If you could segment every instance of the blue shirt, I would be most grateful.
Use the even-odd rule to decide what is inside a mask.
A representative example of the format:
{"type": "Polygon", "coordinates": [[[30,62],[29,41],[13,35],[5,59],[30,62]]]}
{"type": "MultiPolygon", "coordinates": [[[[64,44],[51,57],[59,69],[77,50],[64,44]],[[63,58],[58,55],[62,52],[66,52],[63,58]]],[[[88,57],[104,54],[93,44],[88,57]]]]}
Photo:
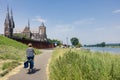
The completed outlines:
{"type": "Polygon", "coordinates": [[[33,57],[35,52],[34,53],[34,49],[31,47],[29,47],[26,51],[27,58],[28,57],[33,57]]]}

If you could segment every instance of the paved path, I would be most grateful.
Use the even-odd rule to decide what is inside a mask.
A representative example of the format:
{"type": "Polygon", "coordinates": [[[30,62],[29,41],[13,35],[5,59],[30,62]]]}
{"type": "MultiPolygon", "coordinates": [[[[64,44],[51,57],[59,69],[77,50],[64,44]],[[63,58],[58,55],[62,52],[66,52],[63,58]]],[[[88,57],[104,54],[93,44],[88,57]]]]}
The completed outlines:
{"type": "Polygon", "coordinates": [[[17,74],[10,77],[9,78],[8,80],[47,80],[47,74],[46,69],[48,62],[49,59],[53,50],[48,49],[50,50],[44,49],[46,50],[41,50],[42,52],[42,54],[35,56],[35,71],[32,73],[28,74],[28,69],[24,69],[23,66],[18,74],[17,72],[17,74]]]}

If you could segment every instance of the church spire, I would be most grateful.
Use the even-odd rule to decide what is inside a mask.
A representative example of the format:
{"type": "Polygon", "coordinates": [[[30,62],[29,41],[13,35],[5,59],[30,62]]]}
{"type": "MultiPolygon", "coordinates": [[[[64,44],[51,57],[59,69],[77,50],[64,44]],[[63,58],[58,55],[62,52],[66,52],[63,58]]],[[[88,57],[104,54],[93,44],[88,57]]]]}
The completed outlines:
{"type": "Polygon", "coordinates": [[[13,28],[15,27],[13,17],[12,9],[11,8],[11,13],[9,13],[9,6],[7,4],[7,11],[5,20],[4,25],[4,35],[11,38],[13,37],[13,28]]]}
{"type": "Polygon", "coordinates": [[[10,19],[9,10],[9,6],[7,4],[7,11],[5,20],[5,24],[9,24],[8,25],[10,24],[10,19]]]}
{"type": "Polygon", "coordinates": [[[10,32],[9,33],[10,29],[9,31],[10,25],[10,19],[9,10],[9,6],[7,4],[7,11],[4,24],[5,28],[4,26],[4,34],[5,36],[9,36],[10,32]]]}
{"type": "Polygon", "coordinates": [[[13,18],[13,13],[11,8],[11,21],[10,19],[11,23],[11,28],[15,28],[15,26],[13,18]]]}
{"type": "Polygon", "coordinates": [[[42,21],[41,26],[45,27],[44,26],[44,23],[42,21]]]}
{"type": "Polygon", "coordinates": [[[9,12],[9,6],[7,4],[7,12],[9,12]]]}
{"type": "Polygon", "coordinates": [[[9,14],[9,5],[7,5],[7,14],[9,14]]]}
{"type": "Polygon", "coordinates": [[[30,22],[28,18],[28,29],[30,29],[30,22]]]}

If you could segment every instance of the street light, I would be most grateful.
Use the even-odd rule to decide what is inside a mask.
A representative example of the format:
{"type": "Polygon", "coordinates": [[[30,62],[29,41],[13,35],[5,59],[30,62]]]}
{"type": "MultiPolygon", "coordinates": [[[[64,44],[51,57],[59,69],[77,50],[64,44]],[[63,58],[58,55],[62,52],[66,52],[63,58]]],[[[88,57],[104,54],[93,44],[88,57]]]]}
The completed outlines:
{"type": "Polygon", "coordinates": [[[68,37],[66,37],[67,46],[68,48],[68,37]]]}

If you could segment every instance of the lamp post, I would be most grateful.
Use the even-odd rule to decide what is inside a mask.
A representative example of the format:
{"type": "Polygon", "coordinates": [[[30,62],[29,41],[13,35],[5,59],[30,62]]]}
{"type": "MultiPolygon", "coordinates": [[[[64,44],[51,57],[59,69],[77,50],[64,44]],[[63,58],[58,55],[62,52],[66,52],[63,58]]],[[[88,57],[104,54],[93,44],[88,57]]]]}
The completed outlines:
{"type": "Polygon", "coordinates": [[[68,37],[66,37],[67,46],[68,48],[68,37]]]}

